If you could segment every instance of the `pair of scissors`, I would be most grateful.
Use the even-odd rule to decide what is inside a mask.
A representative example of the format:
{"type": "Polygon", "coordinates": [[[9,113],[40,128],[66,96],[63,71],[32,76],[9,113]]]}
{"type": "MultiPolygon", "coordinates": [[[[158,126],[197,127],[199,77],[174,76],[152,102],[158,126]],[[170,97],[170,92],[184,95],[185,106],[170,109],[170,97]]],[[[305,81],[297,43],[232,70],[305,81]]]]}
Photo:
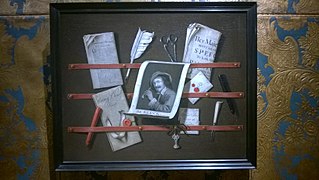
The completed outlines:
{"type": "Polygon", "coordinates": [[[167,53],[169,57],[172,62],[176,62],[177,60],[176,43],[178,39],[178,37],[173,34],[170,34],[168,37],[164,36],[161,37],[160,41],[163,45],[165,50],[167,53]],[[171,47],[172,45],[173,49],[173,54],[171,54],[169,50],[169,46],[171,47]]]}

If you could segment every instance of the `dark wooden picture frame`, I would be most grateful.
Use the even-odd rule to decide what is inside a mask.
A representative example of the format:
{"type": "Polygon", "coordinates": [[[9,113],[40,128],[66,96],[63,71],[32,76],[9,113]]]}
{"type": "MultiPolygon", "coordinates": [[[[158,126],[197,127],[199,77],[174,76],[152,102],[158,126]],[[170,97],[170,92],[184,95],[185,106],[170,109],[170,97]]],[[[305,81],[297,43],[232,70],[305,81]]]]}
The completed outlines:
{"type": "MultiPolygon", "coordinates": [[[[174,3],[76,3],[50,4],[51,57],[53,100],[53,129],[54,163],[56,171],[90,171],[113,170],[197,170],[220,169],[251,169],[256,168],[256,158],[257,98],[256,25],[257,14],[256,10],[257,4],[252,2],[240,3],[174,3]],[[211,80],[214,84],[212,91],[223,91],[218,82],[218,74],[226,74],[232,91],[241,91],[245,94],[237,101],[237,117],[230,114],[226,102],[221,112],[221,125],[239,125],[243,129],[239,132],[216,132],[215,138],[212,142],[210,135],[214,131],[201,132],[199,136],[181,137],[182,149],[176,150],[172,148],[173,140],[164,132],[143,132],[143,143],[115,152],[110,151],[105,133],[97,133],[93,140],[93,145],[89,148],[85,146],[85,135],[68,132],[68,126],[89,126],[94,110],[94,103],[90,100],[72,101],[67,98],[68,94],[73,92],[82,93],[96,93],[100,91],[92,89],[88,70],[68,70],[69,63],[87,63],[82,38],[84,34],[112,31],[116,33],[116,44],[118,48],[120,63],[128,63],[131,45],[138,27],[147,28],[157,32],[159,36],[174,32],[180,37],[178,47],[178,59],[181,59],[185,32],[188,23],[199,22],[216,29],[223,33],[216,56],[215,62],[240,62],[241,66],[235,70],[223,69],[224,70],[215,69],[211,80]]],[[[210,101],[202,100],[195,105],[201,110],[201,123],[206,124],[211,123],[214,100],[226,98],[218,97],[210,101]]],[[[156,42],[138,63],[148,59],[166,59],[161,44],[156,42]]],[[[132,92],[137,72],[133,70],[130,81],[124,89],[125,92],[132,92]]],[[[181,102],[181,106],[187,106],[187,102],[181,102]]]]}

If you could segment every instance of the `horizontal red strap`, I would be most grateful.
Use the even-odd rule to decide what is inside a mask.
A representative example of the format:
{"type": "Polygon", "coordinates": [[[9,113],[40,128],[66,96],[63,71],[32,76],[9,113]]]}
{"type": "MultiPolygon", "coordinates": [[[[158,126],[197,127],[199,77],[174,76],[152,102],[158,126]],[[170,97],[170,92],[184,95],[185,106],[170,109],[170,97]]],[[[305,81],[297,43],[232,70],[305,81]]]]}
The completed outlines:
{"type": "MultiPolygon", "coordinates": [[[[169,127],[164,126],[148,125],[143,125],[141,126],[131,126],[127,127],[121,126],[98,127],[68,127],[68,132],[71,133],[88,133],[92,132],[96,133],[109,132],[118,132],[139,131],[171,131],[173,126],[169,127]]],[[[221,126],[203,125],[199,125],[197,126],[186,126],[185,131],[239,131],[243,130],[243,125],[229,125],[221,126]]]]}
{"type": "MultiPolygon", "coordinates": [[[[203,97],[210,98],[242,98],[244,97],[244,93],[242,92],[207,92],[205,93],[183,93],[182,97],[185,98],[205,98],[203,97]]],[[[92,93],[70,93],[72,94],[68,94],[68,99],[80,100],[87,99],[92,99],[92,93]]],[[[133,97],[133,93],[127,93],[127,98],[130,99],[133,97]]]]}
{"type": "MultiPolygon", "coordinates": [[[[129,68],[140,68],[141,64],[142,63],[137,63],[129,64],[131,63],[113,64],[86,64],[82,63],[84,64],[69,64],[68,68],[71,70],[90,69],[110,69],[129,68]]],[[[218,62],[214,63],[200,63],[192,64],[191,63],[190,68],[236,68],[240,67],[240,62],[218,62]]]]}
{"type": "Polygon", "coordinates": [[[244,97],[244,93],[242,92],[207,92],[205,93],[183,93],[182,97],[185,98],[201,98],[205,97],[212,98],[242,98],[244,97]]]}

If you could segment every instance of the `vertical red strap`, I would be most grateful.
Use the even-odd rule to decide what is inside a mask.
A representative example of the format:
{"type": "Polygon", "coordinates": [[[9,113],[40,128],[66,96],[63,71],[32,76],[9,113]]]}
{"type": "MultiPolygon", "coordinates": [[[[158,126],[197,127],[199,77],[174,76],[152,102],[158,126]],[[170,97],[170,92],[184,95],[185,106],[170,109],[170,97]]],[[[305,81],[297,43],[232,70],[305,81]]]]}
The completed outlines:
{"type": "MultiPolygon", "coordinates": [[[[90,128],[91,127],[95,127],[100,116],[100,114],[102,111],[103,110],[99,107],[97,107],[94,113],[91,124],[90,128]]],[[[92,141],[93,133],[94,132],[89,132],[86,139],[86,144],[87,146],[90,145],[91,139],[92,141]]]]}

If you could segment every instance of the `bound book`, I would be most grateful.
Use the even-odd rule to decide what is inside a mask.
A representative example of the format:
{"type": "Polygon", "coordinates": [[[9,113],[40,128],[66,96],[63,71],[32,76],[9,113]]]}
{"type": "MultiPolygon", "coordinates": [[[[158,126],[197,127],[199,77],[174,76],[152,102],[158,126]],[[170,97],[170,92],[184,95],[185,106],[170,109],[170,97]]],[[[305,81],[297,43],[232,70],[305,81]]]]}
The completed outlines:
{"type": "MultiPolygon", "coordinates": [[[[185,44],[184,49],[183,62],[188,63],[210,63],[214,62],[218,44],[222,34],[220,32],[209,27],[198,23],[193,23],[188,26],[187,31],[185,44]]],[[[191,79],[195,76],[201,71],[209,80],[211,76],[211,68],[192,68],[188,71],[187,78],[191,79]]]]}
{"type": "MultiPolygon", "coordinates": [[[[104,32],[106,33],[92,34],[84,35],[83,37],[87,58],[89,64],[117,64],[119,63],[117,51],[115,42],[114,33],[112,32],[104,32]]],[[[90,69],[91,77],[94,89],[123,85],[123,81],[120,69],[90,69]]]]}

